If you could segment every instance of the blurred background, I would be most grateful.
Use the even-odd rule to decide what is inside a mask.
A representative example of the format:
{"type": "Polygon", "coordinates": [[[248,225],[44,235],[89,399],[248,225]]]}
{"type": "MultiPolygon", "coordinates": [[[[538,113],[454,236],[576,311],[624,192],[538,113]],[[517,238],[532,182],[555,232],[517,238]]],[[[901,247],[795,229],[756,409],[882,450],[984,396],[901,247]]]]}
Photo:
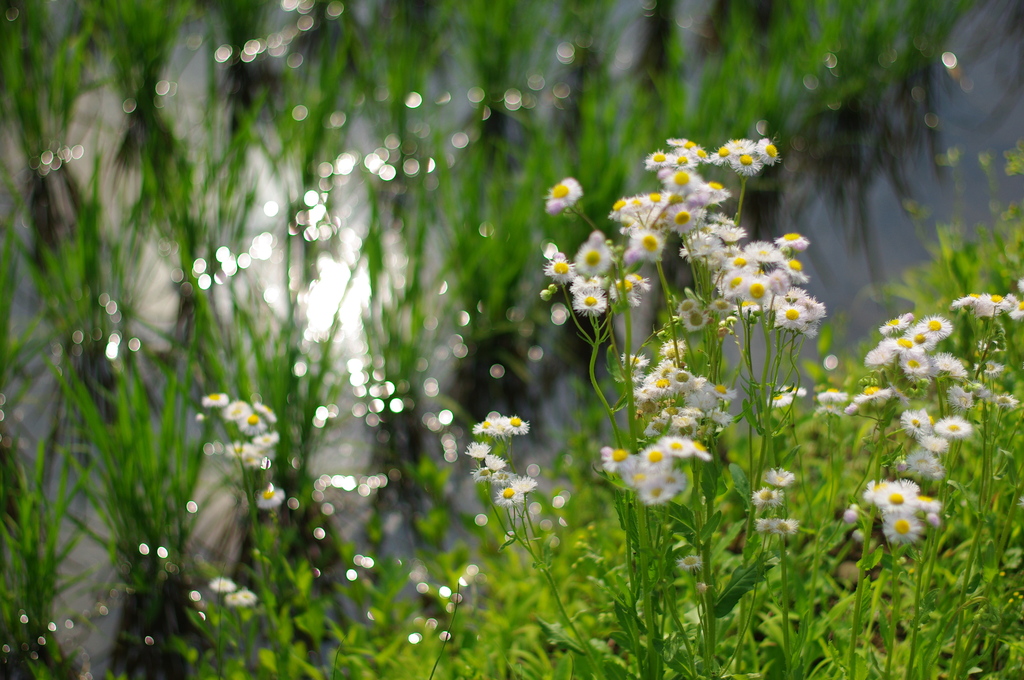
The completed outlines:
{"type": "Polygon", "coordinates": [[[541,197],[560,178],[574,175],[585,188],[584,208],[599,222],[616,198],[648,188],[641,160],[671,137],[686,137],[713,149],[731,137],[772,137],[785,160],[748,186],[743,225],[761,237],[799,230],[812,240],[812,292],[828,305],[839,338],[855,343],[895,305],[874,287],[927,255],[936,219],[969,225],[999,210],[1008,193],[974,159],[1012,147],[1023,132],[1024,6],[1012,0],[569,1],[509,0],[279,0],[3,0],[0,19],[2,300],[0,304],[0,496],[5,525],[2,637],[33,642],[2,649],[6,665],[33,653],[58,670],[68,661],[35,625],[60,620],[62,648],[78,649],[75,668],[174,677],[182,655],[138,640],[188,637],[196,574],[249,559],[230,481],[215,460],[222,450],[208,424],[195,421],[200,396],[214,391],[270,405],[280,417],[275,482],[289,493],[283,550],[309,562],[325,582],[361,564],[363,553],[403,556],[447,546],[480,516],[476,497],[450,474],[472,424],[494,409],[532,420],[537,436],[533,458],[559,474],[586,474],[589,464],[566,453],[565,442],[587,422],[576,397],[587,368],[566,327],[566,309],[539,301],[545,252],[573,252],[591,229],[579,219],[545,216],[541,197]]]}

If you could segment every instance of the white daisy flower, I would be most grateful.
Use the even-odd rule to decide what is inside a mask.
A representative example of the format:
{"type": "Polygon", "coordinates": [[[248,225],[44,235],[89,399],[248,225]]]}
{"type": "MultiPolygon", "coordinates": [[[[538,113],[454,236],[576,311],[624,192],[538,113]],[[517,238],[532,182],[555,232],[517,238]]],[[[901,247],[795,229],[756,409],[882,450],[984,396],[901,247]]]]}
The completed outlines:
{"type": "Polygon", "coordinates": [[[267,431],[268,427],[267,421],[258,414],[254,412],[244,419],[238,421],[238,427],[243,433],[249,436],[257,436],[267,431]]]}
{"type": "Polygon", "coordinates": [[[279,432],[266,432],[257,436],[252,439],[252,445],[260,449],[268,449],[279,443],[280,437],[279,432]]]}
{"type": "Polygon", "coordinates": [[[793,473],[781,468],[770,469],[765,472],[763,476],[765,482],[770,485],[779,488],[785,488],[791,485],[795,480],[795,476],[793,473]]]}
{"type": "Polygon", "coordinates": [[[282,489],[276,488],[271,483],[263,491],[256,493],[256,505],[261,509],[267,510],[279,507],[282,503],[285,495],[282,489]]]}
{"type": "Polygon", "coordinates": [[[204,396],[202,399],[202,406],[208,408],[214,407],[219,408],[226,407],[230,402],[230,398],[227,394],[221,393],[213,393],[204,396]]]}
{"type": "Polygon", "coordinates": [[[482,442],[472,442],[467,446],[466,455],[474,459],[483,460],[491,451],[491,446],[482,442]]]}
{"type": "Polygon", "coordinates": [[[253,414],[252,407],[245,401],[237,400],[227,405],[222,412],[223,417],[229,420],[237,422],[243,421],[253,414]]]}
{"type": "Polygon", "coordinates": [[[682,570],[688,572],[696,572],[701,570],[703,566],[703,561],[701,556],[697,555],[687,555],[677,561],[677,566],[682,570]]]}
{"type": "Polygon", "coordinates": [[[229,607],[236,608],[252,608],[258,601],[257,596],[252,592],[244,587],[228,594],[224,598],[224,604],[229,607]]]}
{"type": "Polygon", "coordinates": [[[761,510],[768,508],[772,508],[781,507],[784,497],[784,493],[780,490],[768,487],[764,487],[752,493],[751,500],[756,509],[761,510]]]}
{"type": "Polygon", "coordinates": [[[950,440],[959,439],[964,439],[971,435],[973,431],[973,427],[968,421],[961,417],[957,416],[949,416],[936,422],[933,429],[936,435],[950,440]]]}
{"type": "Polygon", "coordinates": [[[209,586],[212,591],[222,594],[231,593],[237,590],[238,587],[235,582],[228,578],[224,577],[216,577],[210,581],[209,586]]]}
{"type": "Polygon", "coordinates": [[[887,540],[892,544],[897,544],[912,543],[918,540],[921,536],[923,532],[923,527],[920,521],[912,515],[896,514],[885,517],[883,524],[883,532],[887,540]]]}
{"type": "Polygon", "coordinates": [[[612,266],[611,253],[603,233],[599,231],[593,231],[585,243],[581,245],[575,259],[575,267],[578,274],[586,277],[597,276],[607,271],[612,266]]]}
{"type": "Polygon", "coordinates": [[[545,210],[552,215],[556,215],[575,204],[583,196],[583,189],[579,182],[573,178],[569,177],[562,180],[562,181],[551,188],[545,198],[546,202],[545,210]]]}

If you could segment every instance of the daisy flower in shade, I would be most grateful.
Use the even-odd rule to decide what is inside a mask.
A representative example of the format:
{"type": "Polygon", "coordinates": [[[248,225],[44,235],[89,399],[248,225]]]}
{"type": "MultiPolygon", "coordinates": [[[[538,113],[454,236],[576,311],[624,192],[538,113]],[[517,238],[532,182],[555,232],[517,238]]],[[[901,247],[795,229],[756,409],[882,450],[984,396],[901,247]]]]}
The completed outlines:
{"type": "Polygon", "coordinates": [[[983,370],[984,375],[989,378],[996,378],[1004,372],[1005,366],[999,363],[990,361],[985,363],[983,370]]]}
{"type": "Polygon", "coordinates": [[[919,520],[912,515],[906,514],[894,514],[886,517],[883,521],[883,532],[887,540],[892,544],[902,544],[915,542],[920,538],[923,532],[923,526],[919,520]]]}
{"type": "Polygon", "coordinates": [[[1022,300],[1010,311],[1008,315],[1011,320],[1015,321],[1019,321],[1024,318],[1024,300],[1022,300]]]}
{"type": "Polygon", "coordinates": [[[940,340],[947,338],[953,333],[953,326],[951,322],[943,317],[939,316],[929,316],[921,320],[915,327],[913,333],[916,334],[920,333],[935,339],[940,340]]]}
{"type": "Polygon", "coordinates": [[[688,572],[696,572],[701,570],[703,566],[703,561],[701,556],[697,555],[687,555],[677,561],[677,566],[682,570],[688,572]]]}
{"type": "Polygon", "coordinates": [[[890,388],[881,388],[877,386],[867,386],[864,391],[853,398],[853,404],[858,406],[865,403],[885,401],[894,396],[894,391],[890,388]]]}
{"type": "Polygon", "coordinates": [[[619,468],[629,457],[629,453],[624,449],[618,448],[614,449],[607,446],[600,450],[603,469],[609,472],[617,472],[619,468]]]}
{"type": "Polygon", "coordinates": [[[670,457],[682,459],[693,458],[698,458],[706,462],[710,462],[713,458],[704,445],[689,438],[676,436],[666,436],[658,441],[658,447],[670,457]]]}
{"type": "Polygon", "coordinates": [[[528,434],[530,425],[529,422],[522,419],[518,415],[514,415],[508,418],[508,434],[515,436],[528,434]]]}
{"type": "Polygon", "coordinates": [[[704,183],[700,176],[691,170],[681,169],[673,171],[663,171],[664,175],[659,174],[664,190],[669,193],[677,196],[686,197],[692,194],[702,187],[704,183]]]}
{"type": "Polygon", "coordinates": [[[788,518],[784,519],[780,519],[776,525],[775,532],[777,535],[788,536],[795,535],[799,529],[799,520],[792,518],[788,518]]]}
{"type": "Polygon", "coordinates": [[[222,594],[231,593],[237,590],[238,587],[235,582],[228,578],[224,577],[216,577],[210,581],[209,586],[212,591],[222,594]]]}
{"type": "Polygon", "coordinates": [[[479,460],[483,460],[491,451],[491,446],[482,442],[472,442],[467,446],[466,455],[479,460]]]}
{"type": "Polygon", "coordinates": [[[502,438],[508,436],[507,430],[509,425],[502,416],[492,413],[482,422],[475,424],[472,431],[474,435],[484,435],[497,438],[502,438]]]}
{"type": "Polygon", "coordinates": [[[253,414],[252,408],[247,402],[236,400],[227,405],[222,412],[223,417],[229,420],[237,422],[243,421],[253,414]]]}
{"type": "Polygon", "coordinates": [[[1017,398],[1009,394],[997,394],[992,397],[992,403],[999,407],[1007,410],[1016,408],[1019,404],[1017,398]]]}
{"type": "Polygon", "coordinates": [[[208,408],[214,407],[221,408],[226,407],[230,402],[230,398],[227,394],[221,393],[213,393],[204,396],[202,399],[202,406],[208,408]]]}
{"type": "Polygon", "coordinates": [[[961,359],[950,353],[941,352],[943,353],[937,353],[932,356],[933,361],[938,371],[956,379],[966,379],[968,374],[961,359]]]}
{"type": "Polygon", "coordinates": [[[495,493],[495,505],[506,508],[519,507],[523,505],[525,501],[525,495],[521,493],[517,493],[511,486],[506,486],[495,493]]]}
{"type": "Polygon", "coordinates": [[[949,440],[934,434],[926,434],[918,437],[918,442],[922,448],[931,453],[938,455],[947,452],[949,448],[949,440]]]}
{"type": "Polygon", "coordinates": [[[763,138],[757,142],[755,149],[758,157],[765,165],[773,165],[781,160],[777,147],[769,138],[763,138]]]}
{"type": "Polygon", "coordinates": [[[256,605],[259,598],[252,592],[244,587],[228,594],[224,598],[224,604],[233,608],[250,608],[256,605]]]}
{"type": "Polygon", "coordinates": [[[538,484],[534,478],[527,476],[515,476],[510,480],[509,487],[513,489],[518,493],[524,494],[524,495],[533,491],[537,488],[538,484]]]}
{"type": "Polygon", "coordinates": [[[750,177],[758,174],[763,168],[765,164],[758,153],[744,153],[737,155],[730,155],[728,159],[728,164],[731,169],[739,175],[745,177],[750,177]]]}
{"type": "Polygon", "coordinates": [[[275,432],[266,432],[253,438],[252,442],[253,446],[262,449],[267,449],[276,445],[280,439],[279,433],[275,432]]]}
{"type": "Polygon", "coordinates": [[[261,403],[252,403],[252,410],[258,414],[269,424],[275,424],[277,421],[277,417],[273,410],[261,403]]]}
{"type": "Polygon", "coordinates": [[[583,243],[578,251],[574,261],[577,273],[585,277],[598,276],[608,270],[612,266],[611,253],[603,233],[599,231],[593,231],[587,241],[583,243]]]}
{"type": "Polygon", "coordinates": [[[900,417],[901,426],[903,430],[916,439],[928,434],[931,434],[932,430],[931,420],[927,413],[924,409],[904,411],[900,417]]]}
{"type": "Polygon", "coordinates": [[[785,488],[791,485],[795,480],[795,475],[791,472],[779,468],[777,469],[770,469],[765,472],[763,476],[766,483],[777,488],[785,488]]]}
{"type": "Polygon", "coordinates": [[[575,264],[569,261],[564,253],[558,252],[552,258],[545,266],[544,270],[544,274],[552,279],[556,284],[563,285],[570,283],[573,280],[575,264]]]}
{"type": "Polygon", "coordinates": [[[949,416],[936,422],[933,428],[935,434],[940,437],[950,440],[959,439],[964,439],[971,435],[973,431],[972,425],[964,418],[957,416],[949,416]]]}
{"type": "Polygon", "coordinates": [[[630,241],[629,252],[633,255],[631,259],[635,262],[642,261],[655,262],[661,259],[662,254],[665,244],[665,239],[664,235],[656,231],[649,229],[641,229],[631,235],[630,241]]]}
{"type": "Polygon", "coordinates": [[[546,202],[545,208],[548,213],[552,215],[557,215],[567,208],[579,201],[583,194],[583,189],[579,182],[573,178],[569,177],[562,180],[562,181],[551,188],[545,198],[546,202]]]}
{"type": "Polygon", "coordinates": [[[755,529],[758,533],[765,534],[776,534],[780,532],[778,526],[781,520],[777,518],[758,518],[755,523],[755,529]]]}
{"type": "Polygon", "coordinates": [[[270,466],[270,458],[266,455],[266,451],[247,444],[246,447],[248,447],[242,454],[240,458],[244,467],[251,469],[268,469],[270,466]]]}
{"type": "Polygon", "coordinates": [[[830,388],[818,393],[816,396],[819,403],[825,405],[843,404],[850,399],[848,393],[841,391],[836,388],[830,388]]]}
{"type": "Polygon", "coordinates": [[[651,475],[637,486],[637,491],[641,502],[647,505],[661,505],[670,501],[684,489],[681,478],[675,475],[651,475]]]}
{"type": "Polygon", "coordinates": [[[245,434],[251,436],[255,436],[263,433],[268,429],[268,425],[265,419],[258,414],[253,412],[244,419],[238,421],[239,429],[245,434]]]}
{"type": "Polygon", "coordinates": [[[572,302],[573,309],[578,313],[587,316],[598,316],[606,312],[608,307],[608,303],[607,298],[603,291],[594,291],[589,293],[585,292],[574,294],[572,302]]]}
{"type": "Polygon", "coordinates": [[[919,488],[917,484],[909,480],[903,479],[877,486],[872,495],[873,502],[885,513],[910,510],[914,509],[919,492],[919,488]]]}
{"type": "Polygon", "coordinates": [[[952,385],[947,392],[947,402],[952,409],[958,413],[962,413],[970,409],[974,403],[974,397],[973,393],[964,389],[958,385],[952,385]]]}
{"type": "Polygon", "coordinates": [[[782,491],[768,487],[763,487],[752,494],[751,500],[753,504],[758,510],[762,510],[766,508],[772,508],[781,507],[783,502],[784,494],[782,491]]]}
{"type": "Polygon", "coordinates": [[[271,483],[267,488],[256,494],[256,504],[261,509],[267,510],[279,507],[282,503],[285,495],[282,489],[276,488],[271,483]]]}
{"type": "Polygon", "coordinates": [[[914,314],[908,313],[888,321],[879,328],[879,332],[884,336],[889,337],[896,335],[901,334],[910,328],[910,324],[914,321],[914,314]]]}

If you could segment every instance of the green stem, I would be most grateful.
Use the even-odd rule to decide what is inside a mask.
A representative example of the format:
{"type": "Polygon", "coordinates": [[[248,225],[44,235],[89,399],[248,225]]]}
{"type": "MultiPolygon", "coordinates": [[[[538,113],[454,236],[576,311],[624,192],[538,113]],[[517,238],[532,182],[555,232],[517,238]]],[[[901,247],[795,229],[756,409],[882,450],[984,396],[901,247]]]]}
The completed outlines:
{"type": "Polygon", "coordinates": [[[897,630],[900,620],[901,592],[899,580],[899,564],[901,549],[894,554],[891,553],[891,590],[892,604],[890,620],[890,638],[887,651],[885,680],[892,680],[892,669],[896,646],[897,630]]]}
{"type": "Polygon", "coordinates": [[[783,624],[783,634],[784,654],[786,674],[787,678],[791,675],[791,655],[790,632],[789,609],[788,564],[786,545],[784,539],[780,538],[780,559],[782,592],[781,593],[783,624]]]}
{"type": "Polygon", "coordinates": [[[923,576],[925,571],[921,562],[918,559],[915,563],[916,572],[914,600],[914,615],[911,626],[911,646],[905,674],[905,680],[912,680],[915,673],[915,662],[918,642],[919,630],[921,623],[921,600],[924,580],[923,576]]]}

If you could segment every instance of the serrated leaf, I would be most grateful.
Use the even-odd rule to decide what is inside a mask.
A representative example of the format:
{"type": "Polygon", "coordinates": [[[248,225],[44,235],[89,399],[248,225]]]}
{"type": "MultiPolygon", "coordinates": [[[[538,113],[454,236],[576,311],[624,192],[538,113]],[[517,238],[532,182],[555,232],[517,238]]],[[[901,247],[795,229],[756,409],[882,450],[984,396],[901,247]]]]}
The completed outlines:
{"type": "Polygon", "coordinates": [[[695,526],[695,519],[691,510],[687,507],[681,504],[671,503],[669,513],[675,525],[675,530],[684,535],[691,544],[696,543],[696,538],[697,534],[695,526]]]}
{"type": "Polygon", "coordinates": [[[733,480],[734,488],[740,496],[745,506],[749,507],[751,500],[751,493],[749,480],[741,467],[734,463],[729,464],[729,470],[733,480]]]}
{"type": "Polygon", "coordinates": [[[716,618],[721,618],[729,614],[742,597],[744,595],[755,587],[758,582],[764,578],[772,566],[766,566],[759,562],[744,566],[742,565],[735,569],[729,582],[718,597],[715,603],[714,611],[716,618]]]}

